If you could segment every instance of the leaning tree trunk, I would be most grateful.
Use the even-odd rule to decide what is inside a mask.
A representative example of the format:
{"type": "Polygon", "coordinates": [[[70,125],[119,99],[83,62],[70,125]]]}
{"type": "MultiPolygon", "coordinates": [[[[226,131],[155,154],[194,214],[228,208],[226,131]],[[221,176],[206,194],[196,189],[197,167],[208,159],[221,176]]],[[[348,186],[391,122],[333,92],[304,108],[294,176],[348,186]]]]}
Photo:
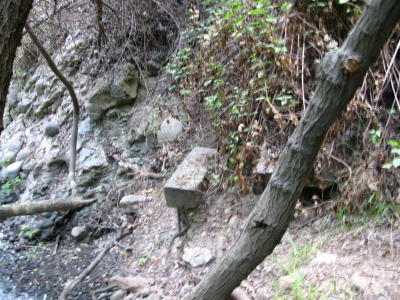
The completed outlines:
{"type": "Polygon", "coordinates": [[[4,128],[3,117],[8,90],[10,82],[12,76],[13,64],[16,54],[16,50],[21,40],[22,32],[30,10],[31,9],[33,0],[8,0],[4,1],[0,1],[0,135],[4,128]]]}
{"type": "Polygon", "coordinates": [[[267,187],[254,209],[248,218],[244,229],[232,247],[224,256],[209,272],[185,299],[205,300],[214,299],[227,299],[231,293],[249,273],[269,255],[280,241],[286,230],[293,215],[296,202],[299,197],[305,181],[327,132],[331,125],[345,108],[361,85],[368,68],[377,58],[382,47],[400,18],[400,0],[373,0],[368,2],[365,11],[341,48],[337,51],[328,53],[319,67],[318,82],[314,96],[301,121],[289,139],[267,187]]]}

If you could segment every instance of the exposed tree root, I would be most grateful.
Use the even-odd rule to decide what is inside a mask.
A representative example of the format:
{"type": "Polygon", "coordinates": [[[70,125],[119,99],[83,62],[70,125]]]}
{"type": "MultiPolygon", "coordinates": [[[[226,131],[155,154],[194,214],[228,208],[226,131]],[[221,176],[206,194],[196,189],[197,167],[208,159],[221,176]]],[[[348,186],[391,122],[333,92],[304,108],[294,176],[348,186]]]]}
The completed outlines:
{"type": "Polygon", "coordinates": [[[85,270],[78,276],[74,279],[71,279],[67,281],[61,294],[59,299],[62,300],[66,300],[68,295],[76,285],[80,283],[84,278],[90,274],[90,273],[100,262],[110,249],[114,247],[121,239],[125,237],[132,232],[129,230],[125,232],[124,232],[122,228],[119,233],[115,239],[104,248],[103,249],[85,270]]]}
{"type": "Polygon", "coordinates": [[[188,224],[185,228],[180,231],[176,233],[171,237],[167,246],[168,255],[170,254],[174,240],[178,237],[182,235],[190,228],[190,224],[188,224]]]}

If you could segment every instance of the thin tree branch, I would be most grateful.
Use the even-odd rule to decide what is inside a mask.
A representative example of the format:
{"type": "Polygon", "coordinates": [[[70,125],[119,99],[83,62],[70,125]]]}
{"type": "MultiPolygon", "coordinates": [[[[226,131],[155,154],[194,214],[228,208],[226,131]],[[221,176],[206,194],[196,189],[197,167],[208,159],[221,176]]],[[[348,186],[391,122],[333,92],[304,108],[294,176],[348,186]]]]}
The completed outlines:
{"type": "Polygon", "coordinates": [[[32,40],[38,48],[41,53],[47,62],[50,68],[55,74],[63,83],[66,87],[71,97],[73,105],[73,121],[71,143],[70,151],[71,151],[69,167],[69,176],[70,184],[72,189],[72,193],[75,194],[76,192],[76,181],[75,177],[76,157],[76,151],[78,129],[79,113],[79,104],[74,90],[72,85],[59,70],[47,51],[39,40],[34,33],[28,23],[26,23],[25,28],[29,35],[32,40]]]}

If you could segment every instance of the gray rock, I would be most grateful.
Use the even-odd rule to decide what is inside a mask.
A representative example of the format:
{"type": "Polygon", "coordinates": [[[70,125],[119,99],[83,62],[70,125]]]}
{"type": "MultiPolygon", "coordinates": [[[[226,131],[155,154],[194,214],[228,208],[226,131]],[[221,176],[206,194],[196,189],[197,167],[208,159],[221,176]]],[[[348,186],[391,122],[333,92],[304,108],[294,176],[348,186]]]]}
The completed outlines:
{"type": "Polygon", "coordinates": [[[325,253],[320,253],[311,261],[311,265],[327,264],[331,264],[335,263],[337,259],[337,255],[333,254],[325,253]]]}
{"type": "Polygon", "coordinates": [[[184,248],[184,255],[183,253],[182,259],[192,267],[194,268],[197,267],[201,267],[206,265],[211,262],[215,258],[210,250],[206,248],[195,247],[193,248],[184,248]]]}
{"type": "Polygon", "coordinates": [[[120,289],[125,290],[132,293],[144,291],[148,289],[149,285],[153,284],[154,280],[149,278],[141,277],[143,276],[128,277],[124,277],[117,275],[115,275],[109,279],[110,284],[114,284],[120,288],[120,289]]]}
{"type": "Polygon", "coordinates": [[[35,85],[35,89],[37,96],[42,96],[44,94],[45,86],[46,88],[44,79],[41,79],[37,80],[35,85]]]}
{"type": "Polygon", "coordinates": [[[52,215],[52,213],[50,212],[44,212],[40,214],[41,217],[49,219],[52,215]]]}
{"type": "Polygon", "coordinates": [[[159,146],[162,146],[163,144],[167,144],[176,142],[178,137],[183,131],[183,123],[178,120],[174,118],[170,117],[169,117],[162,122],[160,129],[157,134],[157,137],[159,146]]]}
{"type": "Polygon", "coordinates": [[[157,293],[152,293],[152,295],[151,293],[147,299],[148,300],[161,300],[161,296],[157,293]]]}
{"type": "Polygon", "coordinates": [[[84,135],[90,133],[92,131],[91,118],[89,117],[79,123],[78,129],[78,133],[84,135]]]}
{"type": "Polygon", "coordinates": [[[152,131],[156,131],[159,124],[154,115],[154,109],[148,106],[139,109],[133,113],[129,121],[129,139],[128,143],[131,144],[138,141],[141,142],[145,140],[146,134],[148,134],[152,131]]]}
{"type": "Polygon", "coordinates": [[[40,75],[38,74],[33,75],[30,79],[29,79],[27,84],[26,85],[25,91],[29,91],[40,77],[40,75]]]}
{"type": "MultiPolygon", "coordinates": [[[[138,73],[132,64],[126,64],[114,78],[105,77],[98,80],[89,97],[88,103],[93,104],[98,108],[91,107],[88,109],[88,105],[86,104],[87,111],[90,110],[102,110],[103,112],[111,108],[129,104],[136,98],[139,79],[138,73]]],[[[90,117],[89,111],[88,113],[90,117]]]]}
{"type": "Polygon", "coordinates": [[[230,218],[228,223],[231,228],[236,228],[238,226],[239,220],[238,216],[236,215],[235,215],[230,218]]]}
{"type": "Polygon", "coordinates": [[[24,171],[20,172],[20,179],[23,180],[27,179],[29,174],[30,173],[22,172],[24,171]]]}
{"type": "Polygon", "coordinates": [[[43,229],[51,227],[54,225],[53,221],[50,219],[46,219],[46,218],[42,220],[37,226],[39,229],[43,229]]]}
{"type": "Polygon", "coordinates": [[[287,276],[282,276],[279,281],[279,286],[282,291],[286,291],[291,289],[292,285],[295,281],[290,275],[285,275],[287,276]]]}
{"type": "Polygon", "coordinates": [[[151,74],[155,74],[161,70],[162,66],[163,65],[154,60],[148,60],[146,63],[146,70],[151,74]]]}
{"type": "Polygon", "coordinates": [[[146,196],[142,195],[129,195],[125,196],[120,200],[119,205],[122,209],[128,212],[132,212],[136,211],[137,207],[138,204],[143,203],[146,201],[146,196]]]}
{"type": "Polygon", "coordinates": [[[360,273],[356,272],[358,273],[354,273],[350,280],[351,284],[352,287],[357,290],[362,291],[366,291],[370,284],[370,283],[369,279],[363,276],[360,273]]]}
{"type": "MultiPolygon", "coordinates": [[[[81,95],[83,95],[87,94],[88,90],[89,89],[85,86],[81,88],[79,92],[80,92],[81,95]]],[[[83,74],[83,71],[82,72],[83,74]]]]}
{"type": "Polygon", "coordinates": [[[1,153],[0,151],[0,169],[14,162],[15,162],[15,157],[16,159],[17,152],[7,151],[5,153],[1,153]]]}
{"type": "Polygon", "coordinates": [[[51,93],[48,97],[48,99],[52,101],[51,105],[52,104],[57,101],[61,99],[64,93],[64,87],[65,86],[61,85],[51,91],[51,93]]]}
{"type": "Polygon", "coordinates": [[[112,85],[122,87],[123,90],[125,94],[126,94],[132,99],[136,98],[137,94],[137,90],[140,78],[135,66],[131,64],[125,64],[119,73],[115,80],[115,84],[112,85]]]}
{"type": "Polygon", "coordinates": [[[89,148],[82,148],[80,152],[79,151],[79,156],[78,160],[81,167],[85,169],[97,168],[107,164],[107,160],[103,149],[98,148],[97,151],[89,148]]]}
{"type": "Polygon", "coordinates": [[[75,226],[71,231],[71,236],[75,238],[77,241],[81,241],[81,240],[85,239],[88,234],[88,231],[86,226],[75,226]]]}
{"type": "Polygon", "coordinates": [[[31,154],[31,149],[27,148],[25,148],[18,152],[17,156],[16,157],[16,161],[23,161],[27,159],[31,154]]]}
{"type": "Polygon", "coordinates": [[[104,116],[105,110],[101,109],[97,104],[93,103],[86,103],[85,105],[86,111],[89,117],[94,121],[100,121],[102,120],[104,116]]]}
{"type": "Polygon", "coordinates": [[[5,148],[10,151],[17,153],[21,150],[23,144],[19,139],[15,138],[11,138],[7,143],[5,148]]]}
{"type": "Polygon", "coordinates": [[[18,177],[22,167],[22,161],[18,161],[18,162],[13,163],[5,168],[2,172],[5,179],[12,180],[18,177]]]}
{"type": "Polygon", "coordinates": [[[59,130],[58,125],[52,122],[48,122],[45,126],[44,131],[47,136],[52,137],[53,137],[59,133],[59,130]]]}
{"type": "Polygon", "coordinates": [[[142,97],[146,97],[150,91],[152,91],[156,86],[158,81],[156,77],[149,77],[144,79],[144,83],[143,81],[140,86],[138,91],[138,95],[142,97]]]}
{"type": "Polygon", "coordinates": [[[113,300],[119,300],[124,299],[124,298],[127,294],[127,292],[123,290],[119,290],[115,292],[110,296],[110,298],[108,299],[113,300]]]}
{"type": "Polygon", "coordinates": [[[28,111],[32,104],[31,102],[26,100],[26,98],[24,98],[23,101],[19,102],[18,106],[17,107],[17,111],[20,113],[26,113],[28,111]]]}
{"type": "Polygon", "coordinates": [[[247,295],[245,291],[245,290],[240,287],[238,287],[232,292],[231,297],[236,300],[250,300],[250,299],[247,295]]]}
{"type": "Polygon", "coordinates": [[[12,89],[8,95],[7,98],[7,102],[10,104],[8,105],[14,106],[21,100],[20,97],[20,96],[16,90],[12,89]]]}
{"type": "Polygon", "coordinates": [[[23,171],[27,173],[30,173],[35,167],[37,163],[36,160],[32,160],[32,159],[27,162],[28,163],[23,164],[22,168],[22,172],[23,171]]]}

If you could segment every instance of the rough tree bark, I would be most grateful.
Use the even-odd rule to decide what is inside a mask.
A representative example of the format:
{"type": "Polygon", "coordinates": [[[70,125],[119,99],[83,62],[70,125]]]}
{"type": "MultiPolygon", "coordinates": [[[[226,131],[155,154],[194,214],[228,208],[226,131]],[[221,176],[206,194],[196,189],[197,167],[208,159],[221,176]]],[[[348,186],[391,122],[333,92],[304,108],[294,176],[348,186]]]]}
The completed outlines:
{"type": "Polygon", "coordinates": [[[20,43],[23,29],[32,5],[33,0],[14,0],[8,1],[0,1],[0,135],[4,128],[3,117],[8,90],[10,82],[12,76],[13,64],[15,57],[17,48],[20,43]]]}
{"type": "Polygon", "coordinates": [[[331,125],[350,101],[361,84],[369,67],[377,58],[382,47],[387,40],[400,18],[400,0],[372,0],[367,2],[365,11],[341,48],[337,51],[328,53],[319,66],[318,83],[314,96],[301,121],[288,141],[287,145],[280,158],[268,185],[254,209],[248,218],[244,229],[232,247],[224,256],[209,272],[185,299],[205,300],[214,299],[227,299],[231,293],[249,273],[269,255],[280,241],[288,226],[293,215],[296,202],[299,197],[305,181],[327,132],[331,125]]]}
{"type": "Polygon", "coordinates": [[[42,44],[36,36],[32,30],[28,23],[26,23],[25,28],[33,42],[38,48],[41,54],[42,54],[50,68],[61,81],[65,86],[70,94],[73,105],[73,121],[71,141],[70,149],[69,176],[70,183],[72,190],[73,195],[77,194],[76,193],[76,180],[75,176],[76,156],[76,151],[78,130],[79,114],[79,105],[78,100],[73,87],[71,83],[65,78],[58,68],[42,44]]]}

